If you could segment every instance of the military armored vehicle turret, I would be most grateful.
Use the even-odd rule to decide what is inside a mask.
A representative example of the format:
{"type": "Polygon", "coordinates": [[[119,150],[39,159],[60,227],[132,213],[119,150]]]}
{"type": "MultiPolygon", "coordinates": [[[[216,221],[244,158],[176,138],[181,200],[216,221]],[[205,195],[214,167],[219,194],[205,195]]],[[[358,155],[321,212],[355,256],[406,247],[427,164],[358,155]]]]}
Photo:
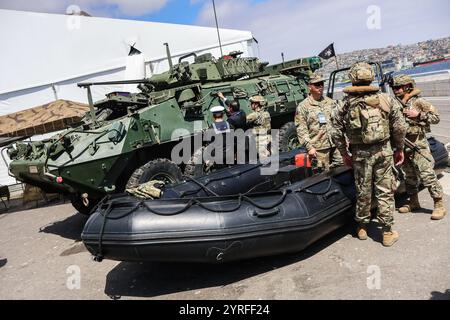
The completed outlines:
{"type": "Polygon", "coordinates": [[[7,152],[12,161],[9,166],[10,174],[18,180],[37,186],[47,192],[56,192],[70,196],[73,205],[80,213],[89,213],[96,203],[107,194],[122,192],[128,187],[154,179],[177,182],[183,179],[183,165],[179,166],[170,160],[171,151],[178,141],[171,138],[175,130],[184,130],[186,136],[195,136],[210,126],[213,119],[209,109],[220,102],[215,92],[222,91],[226,97],[239,100],[244,111],[250,112],[248,97],[258,94],[264,96],[268,102],[267,109],[272,114],[272,128],[282,128],[282,139],[289,141],[288,135],[296,136],[292,124],[295,108],[307,95],[306,81],[311,73],[322,66],[319,57],[304,58],[270,66],[252,57],[242,57],[239,51],[217,59],[210,54],[197,55],[193,53],[180,58],[177,64],[172,64],[169,50],[167,50],[170,67],[168,71],[143,80],[99,83],[84,83],[78,85],[87,89],[90,111],[79,125],[40,142],[19,142],[8,146],[7,152]],[[107,94],[106,99],[92,103],[91,86],[113,84],[131,84],[139,84],[140,93],[114,92],[107,94]],[[289,127],[282,127],[290,121],[289,127]]]}

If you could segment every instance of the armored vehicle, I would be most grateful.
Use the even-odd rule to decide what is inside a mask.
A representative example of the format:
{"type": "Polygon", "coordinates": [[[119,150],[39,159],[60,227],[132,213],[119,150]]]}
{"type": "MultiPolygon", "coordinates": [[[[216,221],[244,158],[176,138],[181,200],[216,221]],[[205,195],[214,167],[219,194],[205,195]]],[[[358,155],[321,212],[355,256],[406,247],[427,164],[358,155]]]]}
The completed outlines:
{"type": "Polygon", "coordinates": [[[272,128],[281,128],[282,148],[287,149],[289,143],[295,136],[295,128],[292,123],[296,106],[307,96],[307,81],[311,73],[323,65],[319,57],[303,58],[271,66],[251,57],[242,57],[239,51],[217,59],[210,54],[189,54],[180,58],[177,64],[172,64],[169,50],[167,50],[170,67],[168,71],[143,80],[101,83],[83,83],[78,85],[87,89],[90,110],[81,123],[44,141],[30,143],[22,142],[9,145],[7,152],[12,161],[9,166],[10,174],[18,180],[37,186],[47,192],[57,192],[69,196],[74,207],[81,213],[87,213],[107,194],[122,192],[127,188],[155,179],[174,183],[183,180],[184,164],[178,165],[171,161],[171,152],[180,139],[200,134],[212,124],[211,107],[219,104],[217,92],[222,92],[227,98],[239,100],[243,111],[250,112],[248,97],[259,94],[265,97],[268,102],[267,106],[272,118],[272,128]],[[116,92],[109,93],[104,100],[92,103],[91,86],[113,84],[131,84],[139,84],[140,93],[116,92]]]}

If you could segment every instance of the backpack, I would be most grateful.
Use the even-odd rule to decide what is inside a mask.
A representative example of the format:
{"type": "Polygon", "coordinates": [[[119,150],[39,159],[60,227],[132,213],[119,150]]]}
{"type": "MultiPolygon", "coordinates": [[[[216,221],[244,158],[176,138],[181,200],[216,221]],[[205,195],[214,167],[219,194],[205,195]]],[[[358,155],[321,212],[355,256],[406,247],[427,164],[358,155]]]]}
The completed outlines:
{"type": "Polygon", "coordinates": [[[370,95],[347,96],[345,101],[346,115],[346,122],[351,133],[350,135],[356,136],[365,144],[372,144],[384,141],[390,138],[389,116],[390,108],[388,101],[380,94],[372,94],[370,95]]]}

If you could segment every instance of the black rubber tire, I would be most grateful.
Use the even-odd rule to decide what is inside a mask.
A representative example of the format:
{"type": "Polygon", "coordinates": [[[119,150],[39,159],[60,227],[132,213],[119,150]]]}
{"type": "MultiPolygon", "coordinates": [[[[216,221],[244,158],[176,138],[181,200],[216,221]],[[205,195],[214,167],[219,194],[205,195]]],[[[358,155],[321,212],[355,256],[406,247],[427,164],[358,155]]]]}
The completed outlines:
{"type": "Polygon", "coordinates": [[[167,159],[163,158],[158,158],[160,159],[153,160],[135,170],[129,179],[126,185],[126,189],[134,188],[144,183],[157,179],[165,180],[169,184],[182,182],[183,178],[182,172],[178,165],[171,161],[167,159]]]}
{"type": "Polygon", "coordinates": [[[89,205],[87,206],[84,205],[81,197],[82,196],[72,197],[71,202],[72,206],[81,214],[86,215],[90,215],[93,208],[97,205],[98,201],[93,199],[88,199],[89,201],[89,205]]]}
{"type": "Polygon", "coordinates": [[[280,146],[280,151],[283,152],[287,152],[299,147],[300,147],[299,142],[298,144],[297,132],[296,127],[294,122],[288,122],[281,127],[279,132],[280,146]],[[292,144],[295,143],[296,147],[292,144]]]}

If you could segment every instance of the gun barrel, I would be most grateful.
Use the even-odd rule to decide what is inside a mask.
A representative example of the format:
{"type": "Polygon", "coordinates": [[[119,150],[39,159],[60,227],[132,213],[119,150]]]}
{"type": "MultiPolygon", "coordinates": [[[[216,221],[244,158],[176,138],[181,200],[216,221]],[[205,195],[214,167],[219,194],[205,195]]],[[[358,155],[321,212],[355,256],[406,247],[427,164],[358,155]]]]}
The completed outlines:
{"type": "Polygon", "coordinates": [[[409,148],[415,152],[416,152],[428,161],[428,162],[432,162],[432,160],[430,159],[422,153],[420,148],[416,144],[409,140],[410,139],[405,138],[405,145],[409,148]]]}

